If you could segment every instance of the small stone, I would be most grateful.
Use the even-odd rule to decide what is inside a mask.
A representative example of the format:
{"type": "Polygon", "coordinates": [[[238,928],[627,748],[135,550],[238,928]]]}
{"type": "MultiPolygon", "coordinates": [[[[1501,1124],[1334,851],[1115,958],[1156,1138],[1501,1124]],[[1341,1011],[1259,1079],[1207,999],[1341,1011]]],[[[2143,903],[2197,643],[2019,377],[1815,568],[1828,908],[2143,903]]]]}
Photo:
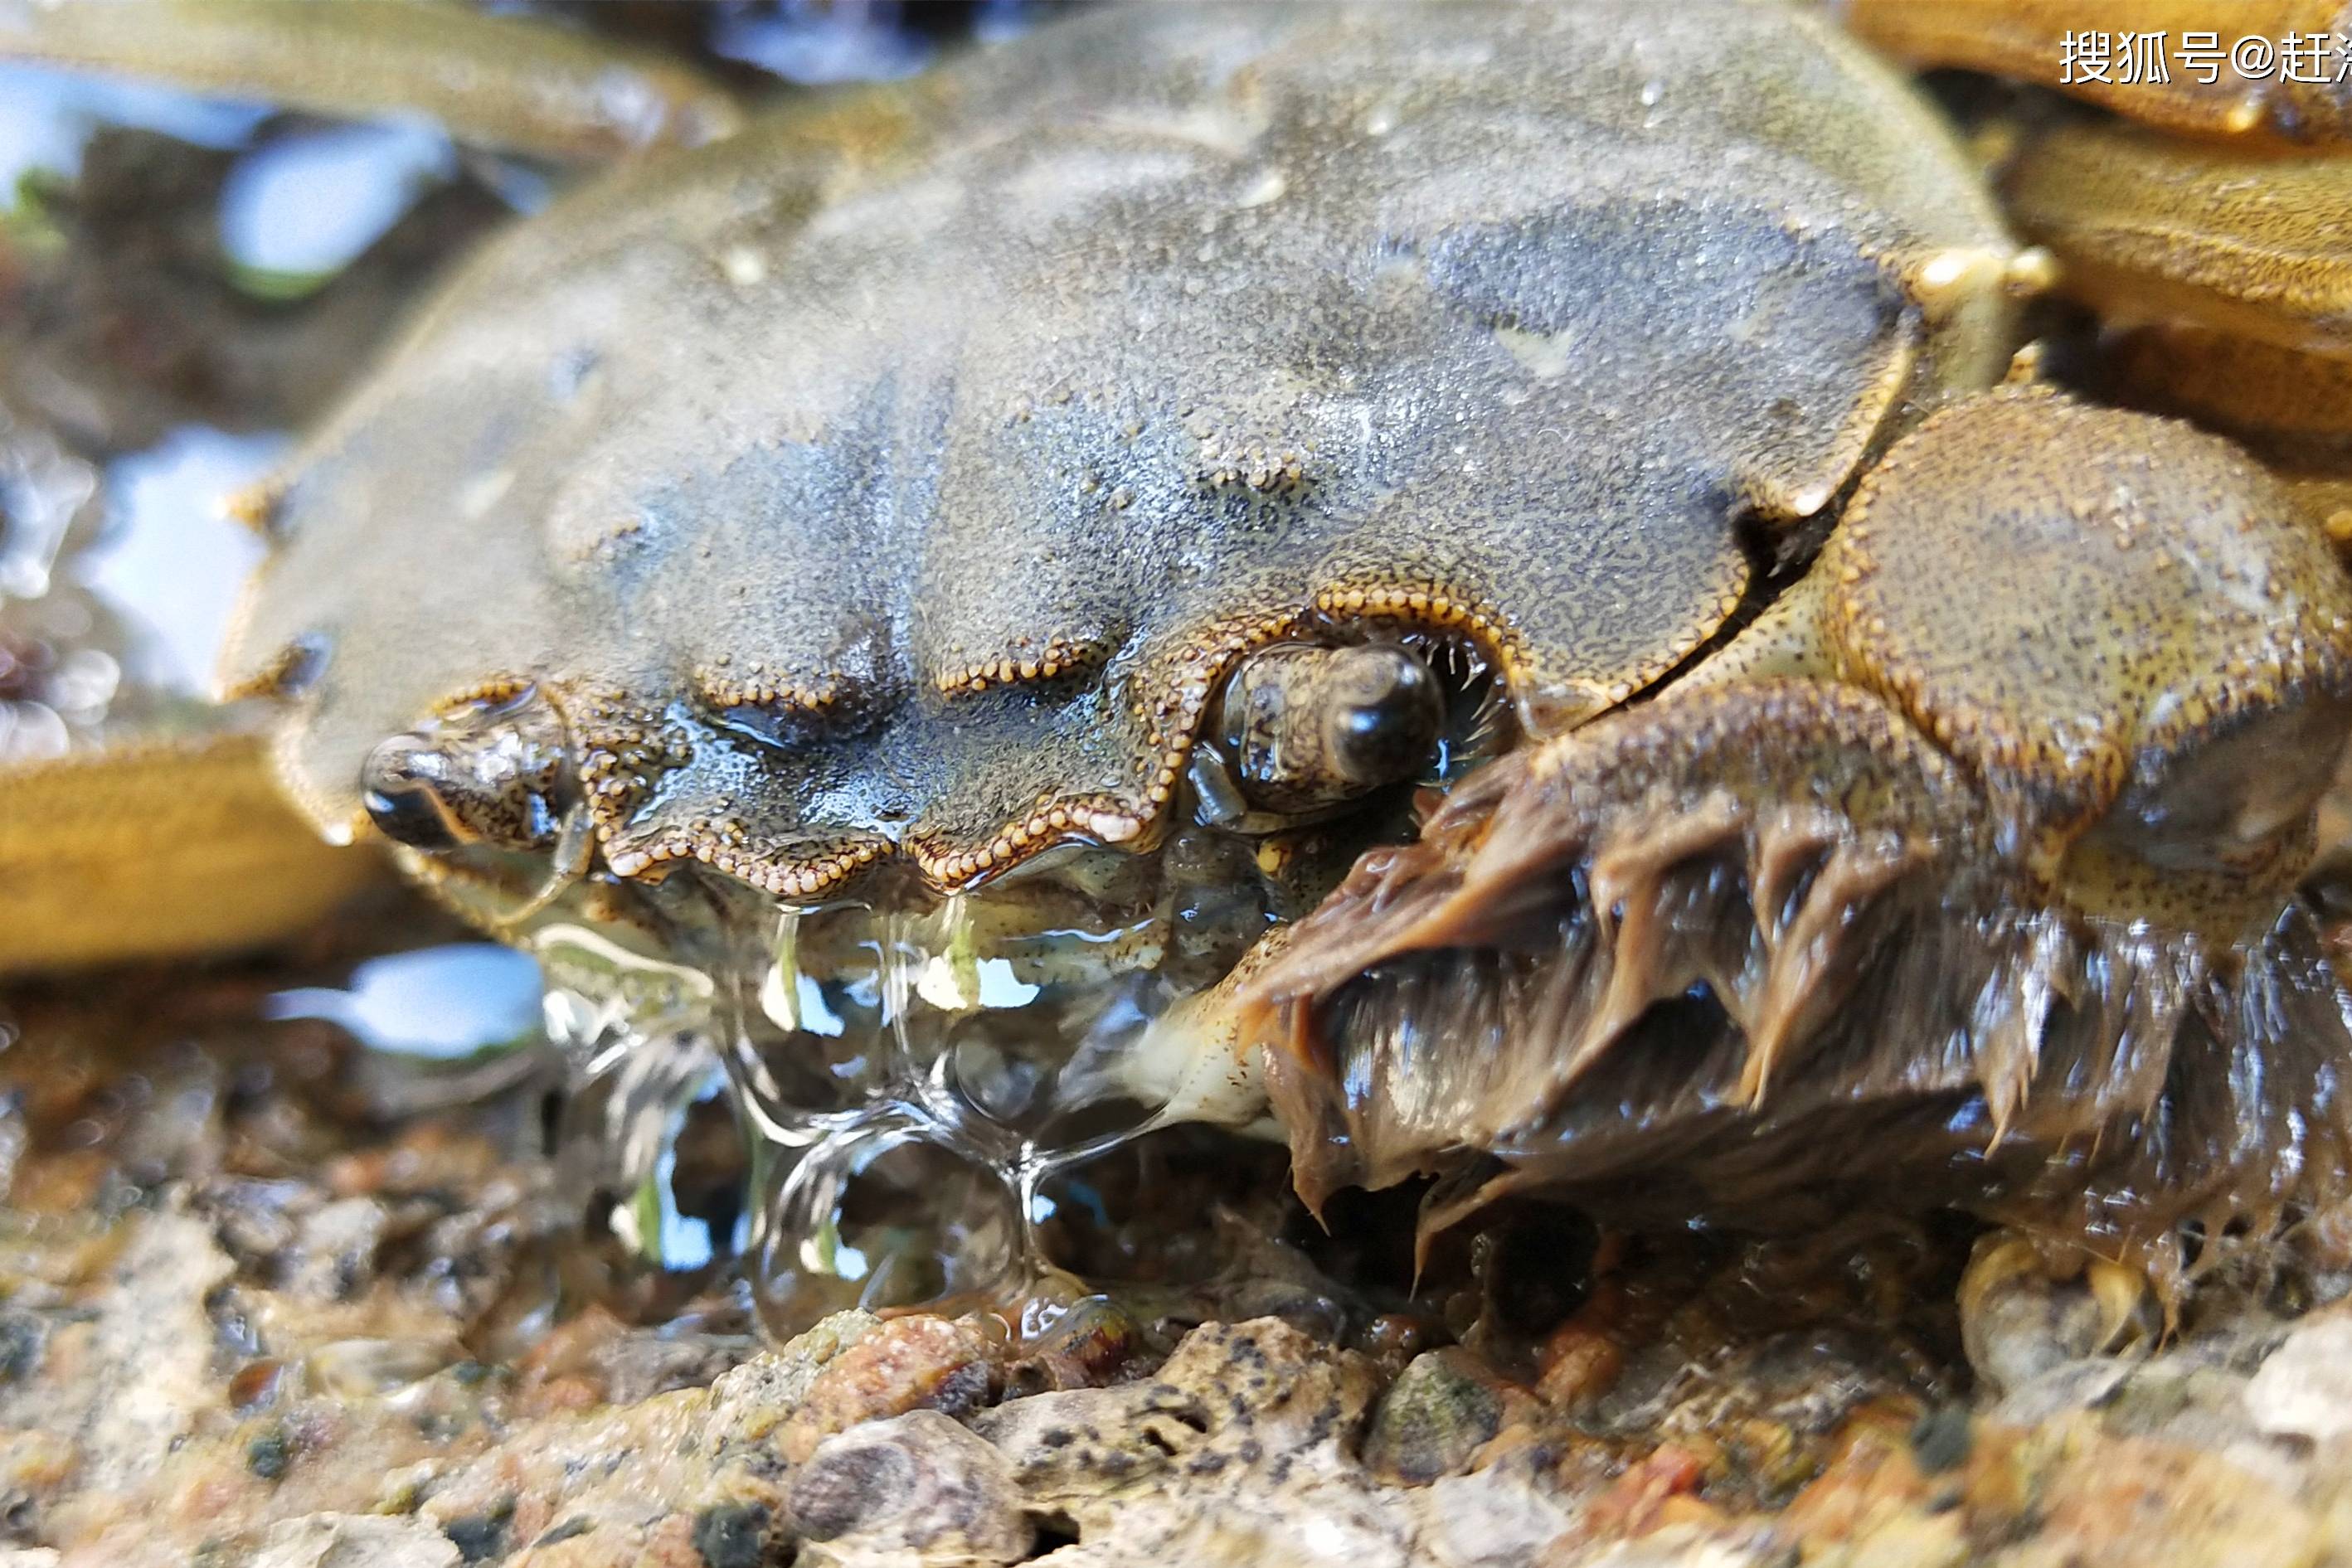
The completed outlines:
{"type": "Polygon", "coordinates": [[[291,1465],[296,1448],[289,1435],[282,1426],[272,1427],[251,1439],[247,1448],[247,1463],[249,1470],[261,1479],[273,1482],[282,1478],[291,1465]]]}
{"type": "Polygon", "coordinates": [[[758,1568],[764,1560],[771,1511],[761,1504],[733,1504],[707,1508],[696,1516],[691,1540],[707,1568],[758,1568]]]}
{"type": "Polygon", "coordinates": [[[714,1424],[738,1442],[761,1443],[801,1407],[820,1374],[851,1347],[883,1328],[881,1319],[852,1310],[827,1316],[775,1353],[761,1354],[717,1378],[711,1388],[714,1424]]]}
{"type": "Polygon", "coordinates": [[[993,1383],[999,1347],[962,1323],[930,1316],[908,1316],[886,1322],[835,1356],[809,1385],[804,1399],[780,1430],[778,1447],[794,1463],[807,1460],[825,1437],[865,1421],[925,1407],[960,1414],[983,1404],[993,1383]]]}
{"type": "Polygon", "coordinates": [[[48,1339],[48,1325],[37,1314],[17,1310],[0,1314],[0,1382],[16,1383],[27,1379],[40,1364],[48,1339]]]}
{"type": "Polygon", "coordinates": [[[389,1218],[383,1206],[368,1197],[352,1197],[328,1203],[299,1220],[295,1240],[284,1266],[283,1288],[290,1293],[322,1301],[352,1299],[374,1278],[376,1255],[383,1242],[389,1218]]]}
{"type": "Polygon", "coordinates": [[[1973,1445],[1969,1412],[1964,1405],[1948,1404],[1932,1407],[1921,1415],[1909,1435],[1915,1460],[1922,1473],[1932,1475],[1957,1469],[1967,1461],[1973,1445]]]}
{"type": "Polygon", "coordinates": [[[826,1457],[823,1464],[813,1461],[803,1469],[792,1491],[792,1511],[800,1533],[811,1541],[830,1542],[849,1534],[886,1505],[882,1500],[899,1499],[913,1490],[915,1479],[912,1461],[904,1450],[886,1444],[858,1443],[828,1453],[833,1438],[818,1451],[826,1457]]]}
{"type": "Polygon", "coordinates": [[[1005,1382],[1008,1395],[1100,1386],[1136,1354],[1142,1344],[1142,1331],[1132,1316],[1107,1298],[1094,1297],[1076,1302],[1027,1353],[1006,1368],[1005,1382]]]}
{"type": "Polygon", "coordinates": [[[1534,1389],[1537,1398],[1559,1412],[1570,1413],[1582,1410],[1607,1395],[1622,1374],[1625,1357],[1623,1349],[1609,1333],[1573,1319],[1546,1338],[1541,1355],[1541,1372],[1534,1389]]]}
{"type": "Polygon", "coordinates": [[[423,1520],[391,1518],[364,1514],[317,1513],[281,1521],[270,1527],[258,1552],[248,1560],[248,1568],[457,1568],[461,1560],[457,1547],[423,1520]]]}
{"type": "Polygon", "coordinates": [[[232,1409],[246,1413],[257,1411],[275,1401],[286,1371],[283,1364],[271,1357],[250,1362],[231,1378],[226,1390],[226,1400],[232,1409]]]}
{"type": "Polygon", "coordinates": [[[352,1399],[388,1394],[425,1379],[463,1356],[463,1350],[454,1341],[422,1338],[355,1338],[334,1341],[315,1347],[303,1361],[310,1387],[338,1398],[352,1399]]]}
{"type": "Polygon", "coordinates": [[[465,1563],[477,1563],[500,1555],[505,1551],[506,1531],[513,1512],[513,1500],[509,1497],[485,1511],[447,1521],[441,1528],[465,1563]]]}
{"type": "Polygon", "coordinates": [[[2324,1440],[2352,1433],[2352,1317],[2330,1316],[2306,1322],[2289,1334],[2260,1366],[2243,1391],[2244,1405],[2255,1427],[2266,1434],[2324,1440]]]}
{"type": "Polygon", "coordinates": [[[1392,1384],[1375,1415],[1365,1450],[1365,1461],[1378,1475],[1411,1485],[1423,1485],[1466,1469],[1475,1452],[1499,1433],[1503,1421],[1503,1401],[1489,1375],[1473,1354],[1455,1346],[1416,1356],[1392,1384]]]}
{"type": "Polygon", "coordinates": [[[543,1548],[586,1534],[595,1528],[595,1521],[583,1515],[574,1515],[552,1526],[537,1537],[530,1544],[534,1548],[543,1548]]]}
{"type": "Polygon", "coordinates": [[[793,1482],[791,1512],[814,1559],[822,1562],[837,1546],[860,1562],[920,1552],[924,1561],[1011,1563],[1026,1557],[1034,1535],[1006,1458],[987,1441],[935,1411],[919,1411],[836,1435],[820,1447],[793,1482]]]}

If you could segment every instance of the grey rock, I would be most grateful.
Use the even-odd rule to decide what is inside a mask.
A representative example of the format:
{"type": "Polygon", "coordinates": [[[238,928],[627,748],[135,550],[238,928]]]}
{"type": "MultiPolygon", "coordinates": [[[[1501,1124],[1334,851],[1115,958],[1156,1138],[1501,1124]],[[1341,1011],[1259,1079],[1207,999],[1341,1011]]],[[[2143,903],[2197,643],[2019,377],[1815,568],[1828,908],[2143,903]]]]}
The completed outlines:
{"type": "Polygon", "coordinates": [[[809,1546],[804,1556],[814,1563],[877,1563],[908,1552],[934,1563],[1006,1563],[1024,1560],[1034,1538],[1004,1456],[986,1441],[937,1411],[920,1410],[854,1428],[824,1441],[796,1477],[789,1497],[793,1520],[809,1546]]]}

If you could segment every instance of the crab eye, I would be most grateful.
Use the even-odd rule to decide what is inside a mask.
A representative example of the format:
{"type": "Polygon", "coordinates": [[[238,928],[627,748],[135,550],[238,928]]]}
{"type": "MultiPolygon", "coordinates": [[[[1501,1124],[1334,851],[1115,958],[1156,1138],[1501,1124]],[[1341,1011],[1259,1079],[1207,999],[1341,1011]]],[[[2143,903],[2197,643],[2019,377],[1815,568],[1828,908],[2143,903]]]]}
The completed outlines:
{"type": "Polygon", "coordinates": [[[527,694],[502,704],[467,706],[376,745],[362,765],[360,780],[363,804],[375,826],[396,842],[436,853],[475,843],[503,851],[537,852],[551,848],[578,796],[560,722],[548,705],[527,694]]]}
{"type": "Polygon", "coordinates": [[[1263,650],[1244,660],[1229,677],[1215,728],[1243,793],[1260,809],[1293,813],[1334,805],[1420,773],[1433,755],[1445,708],[1438,684],[1421,659],[1401,645],[1378,644],[1339,648],[1286,645],[1263,650]]]}
{"type": "Polygon", "coordinates": [[[1435,681],[1419,659],[1399,648],[1347,649],[1332,664],[1323,722],[1325,748],[1336,777],[1367,788],[1409,777],[1425,765],[1437,737],[1444,711],[1435,681]]]}
{"type": "Polygon", "coordinates": [[[429,776],[440,760],[417,737],[399,736],[383,742],[372,750],[362,769],[362,802],[374,828],[396,842],[425,852],[439,852],[456,848],[461,842],[444,810],[429,776]]]}

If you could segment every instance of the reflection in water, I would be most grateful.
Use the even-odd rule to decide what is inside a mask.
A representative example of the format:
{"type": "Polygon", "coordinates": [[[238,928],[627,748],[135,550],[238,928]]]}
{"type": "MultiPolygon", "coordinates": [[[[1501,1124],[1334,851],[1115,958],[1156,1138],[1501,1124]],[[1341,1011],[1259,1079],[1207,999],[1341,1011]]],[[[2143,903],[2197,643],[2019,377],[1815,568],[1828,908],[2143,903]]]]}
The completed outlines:
{"type": "Polygon", "coordinates": [[[898,25],[901,7],[888,0],[780,0],[776,5],[750,6],[722,13],[711,31],[711,47],[719,55],[761,68],[793,81],[809,84],[897,78],[915,74],[931,60],[932,47],[929,41],[898,25]]]}
{"type": "Polygon", "coordinates": [[[710,1031],[712,987],[708,977],[690,968],[637,955],[586,928],[559,923],[540,931],[531,943],[547,986],[542,1006],[547,1034],[566,1064],[569,1094],[562,1111],[556,1152],[566,1187],[586,1200],[609,1204],[603,1217],[613,1234],[638,1256],[675,1270],[698,1269],[714,1257],[714,1239],[709,1220],[687,1212],[679,1198],[678,1146],[691,1112],[725,1093],[725,1082],[710,1031]]]}
{"type": "Polygon", "coordinates": [[[79,172],[82,147],[100,127],[110,124],[151,130],[201,146],[226,148],[242,145],[271,111],[264,106],[197,97],[155,86],[80,72],[5,64],[0,66],[0,212],[16,206],[22,176],[35,169],[68,179],[79,172]]]}
{"type": "Polygon", "coordinates": [[[132,679],[175,693],[195,695],[208,692],[217,655],[245,580],[262,558],[265,547],[258,536],[223,514],[222,497],[264,478],[289,445],[282,434],[233,435],[198,426],[182,426],[153,449],[119,458],[108,468],[110,497],[107,533],[73,563],[74,575],[152,636],[132,652],[132,679]]]}
{"type": "Polygon", "coordinates": [[[22,426],[0,412],[0,599],[34,599],[47,593],[72,524],[97,492],[97,477],[90,466],[65,452],[55,439],[45,433],[22,426]]]}
{"type": "MultiPolygon", "coordinates": [[[[1184,1022],[1187,1003],[1227,972],[1235,954],[1265,928],[1267,908],[1220,874],[1213,909],[1185,869],[1204,859],[1197,852],[1161,859],[1082,852],[973,895],[940,899],[894,882],[863,898],[801,908],[726,904],[716,929],[662,947],[697,964],[632,950],[615,934],[556,915],[530,936],[549,983],[549,1029],[572,1071],[561,1155],[576,1188],[599,1194],[612,1228],[643,1256],[672,1267],[701,1262],[719,1228],[690,1234],[695,1191],[678,1177],[674,1152],[692,1142],[698,1107],[730,1113],[751,1167],[734,1186],[755,1294],[771,1328],[785,1335],[841,1307],[876,1310],[956,1297],[1023,1301],[1068,1269],[1067,1239],[1130,1224],[1141,1211],[1125,1200],[1107,1213],[1105,1192],[1146,1193],[1150,1184],[1105,1184],[1102,1160],[1179,1114],[1190,1061],[1237,1064],[1184,1022]]],[[[1133,1249],[1152,1274],[1186,1279],[1199,1271],[1145,1244],[1133,1249]]],[[[684,876],[670,888],[672,911],[698,906],[684,876]]]]}
{"type": "MultiPolygon", "coordinates": [[[[99,502],[98,454],[69,451],[29,411],[51,405],[28,389],[43,361],[27,353],[20,384],[9,381],[5,337],[0,337],[0,758],[37,758],[93,743],[105,734],[190,717],[187,700],[209,695],[217,650],[243,582],[262,555],[262,542],[221,514],[222,497],[267,476],[289,445],[282,433],[235,434],[196,424],[181,425],[151,447],[105,463],[104,502],[99,502]]],[[[20,202],[20,181],[36,171],[50,183],[74,180],[91,136],[103,127],[139,127],[202,146],[244,151],[227,177],[216,215],[226,268],[239,285],[278,294],[330,279],[458,166],[449,141],[435,125],[406,122],[312,129],[297,120],[267,127],[272,110],[82,73],[0,65],[0,212],[23,219],[23,256],[41,260],[60,240],[36,203],[20,202]]],[[[90,402],[104,376],[52,392],[97,433],[114,428],[103,407],[90,402]]],[[[63,257],[65,268],[115,267],[121,258],[110,253],[63,257]]],[[[37,332],[37,320],[0,325],[37,332]]]]}
{"type": "Polygon", "coordinates": [[[69,537],[87,530],[99,480],[94,467],[66,452],[47,433],[20,425],[0,408],[0,764],[58,758],[94,734],[114,701],[121,676],[116,629],[100,608],[79,591],[51,592],[57,568],[68,550],[69,537]]]}
{"type": "MultiPolygon", "coordinates": [[[[901,5],[893,0],[771,0],[767,3],[720,7],[709,31],[709,47],[719,55],[761,68],[793,82],[809,85],[901,78],[920,70],[936,57],[936,41],[922,29],[954,13],[948,7],[901,5]]],[[[1026,0],[982,0],[961,21],[977,42],[992,43],[1025,31],[1035,20],[1037,8],[1026,0]]]]}
{"type": "Polygon", "coordinates": [[[403,120],[339,126],[275,138],[239,161],[222,190],[219,217],[223,247],[233,264],[251,274],[322,282],[361,255],[430,189],[457,176],[457,153],[447,136],[432,121],[403,120]]]}
{"type": "Polygon", "coordinates": [[[540,1038],[541,978],[538,966],[528,955],[490,943],[457,943],[374,957],[354,967],[346,988],[314,987],[278,991],[266,1001],[262,1015],[268,1019],[311,1018],[334,1022],[373,1050],[451,1061],[536,1040],[540,1038]]]}
{"type": "Polygon", "coordinates": [[[118,458],[107,467],[102,507],[98,469],[67,453],[45,431],[6,423],[0,413],[0,759],[35,760],[95,744],[112,729],[150,727],[175,706],[183,711],[209,694],[217,653],[246,579],[263,555],[263,542],[221,511],[222,496],[266,476],[287,445],[280,434],[232,435],[201,426],[182,426],[153,448],[118,458]],[[106,519],[95,531],[87,521],[96,510],[106,519]]]}

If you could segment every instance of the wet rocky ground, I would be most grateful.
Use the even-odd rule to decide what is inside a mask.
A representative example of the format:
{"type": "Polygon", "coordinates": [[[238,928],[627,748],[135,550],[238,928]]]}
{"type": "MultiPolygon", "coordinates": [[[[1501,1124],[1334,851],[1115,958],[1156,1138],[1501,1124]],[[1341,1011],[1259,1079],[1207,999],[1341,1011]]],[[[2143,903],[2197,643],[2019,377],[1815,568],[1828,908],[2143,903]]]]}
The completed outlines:
{"type": "Polygon", "coordinates": [[[1209,1291],[1139,1288],[899,1312],[835,1312],[783,1344],[759,1333],[750,1296],[726,1259],[667,1271],[628,1257],[545,1157],[545,1082],[520,1065],[454,1103],[448,1068],[391,1058],[319,1019],[262,1017],[289,985],[331,986],[370,944],[424,917],[402,907],[275,961],[11,986],[0,1032],[0,1521],[10,1563],[562,1564],[1357,1563],[2322,1563],[2352,1554],[2352,1308],[2318,1302],[2341,1282],[2312,1268],[2264,1293],[2220,1290],[2162,1353],[2073,1357],[2049,1323],[2021,1323],[2016,1386],[1985,1387],[1958,1355],[1950,1301],[1968,1237],[1957,1229],[1771,1245],[1604,1235],[1535,1211],[1432,1263],[1416,1294],[1378,1286],[1392,1211],[1339,1213],[1321,1244],[1269,1207],[1209,1291]]]}

